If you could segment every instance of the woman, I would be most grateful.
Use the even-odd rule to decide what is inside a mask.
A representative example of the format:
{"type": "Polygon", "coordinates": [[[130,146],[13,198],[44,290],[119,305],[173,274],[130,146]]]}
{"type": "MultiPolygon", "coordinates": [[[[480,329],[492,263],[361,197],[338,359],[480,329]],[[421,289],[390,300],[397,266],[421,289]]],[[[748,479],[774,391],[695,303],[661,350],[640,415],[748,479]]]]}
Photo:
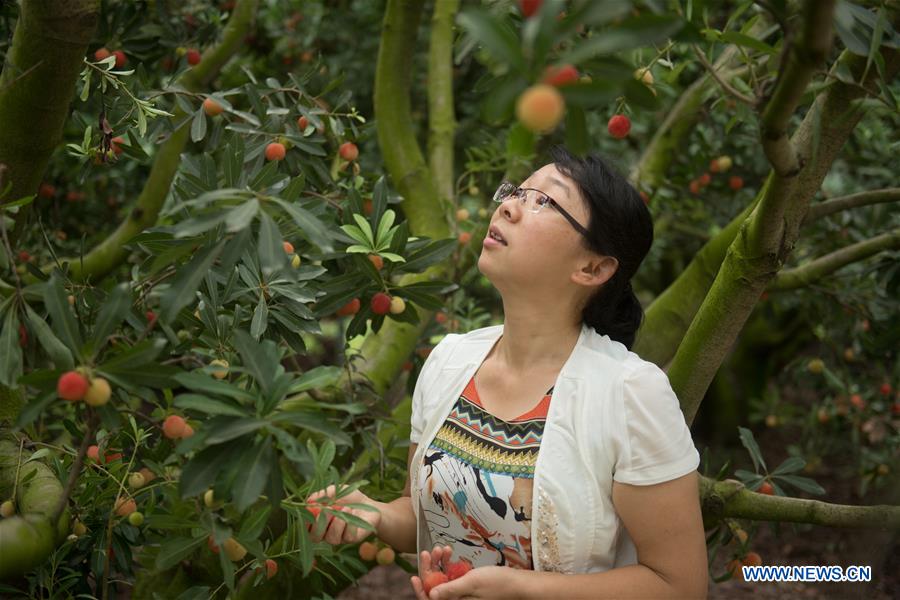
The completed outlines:
{"type": "MultiPolygon", "coordinates": [[[[498,204],[477,265],[503,297],[504,324],[444,337],[427,359],[414,389],[408,483],[402,497],[390,503],[376,503],[357,490],[340,501],[373,504],[381,512],[353,511],[376,527],[379,537],[400,551],[420,551],[419,575],[411,578],[417,598],[704,598],[707,590],[707,557],[698,493],[699,456],[665,373],[629,350],[644,314],[629,282],[652,245],[652,218],[635,189],[596,154],[580,159],[559,146],[551,151],[551,161],[518,185],[502,184],[493,198],[498,204]],[[424,594],[422,581],[455,559],[475,569],[424,594]]],[[[367,534],[334,518],[323,537],[330,543],[356,542],[367,534]]],[[[310,498],[334,494],[333,486],[310,498]]]]}

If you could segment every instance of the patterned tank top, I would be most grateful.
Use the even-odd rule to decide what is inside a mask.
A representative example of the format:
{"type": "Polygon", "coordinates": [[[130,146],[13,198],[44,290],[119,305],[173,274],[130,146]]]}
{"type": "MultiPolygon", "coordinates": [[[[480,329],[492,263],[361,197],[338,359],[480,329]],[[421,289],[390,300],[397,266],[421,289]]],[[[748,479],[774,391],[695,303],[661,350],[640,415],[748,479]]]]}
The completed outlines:
{"type": "Polygon", "coordinates": [[[531,504],[534,469],[553,388],[547,391],[539,403],[529,411],[510,421],[499,419],[485,410],[479,400],[473,376],[425,453],[419,481],[420,499],[433,545],[447,545],[453,548],[452,558],[467,560],[474,567],[497,565],[533,570],[531,547],[531,504]]]}

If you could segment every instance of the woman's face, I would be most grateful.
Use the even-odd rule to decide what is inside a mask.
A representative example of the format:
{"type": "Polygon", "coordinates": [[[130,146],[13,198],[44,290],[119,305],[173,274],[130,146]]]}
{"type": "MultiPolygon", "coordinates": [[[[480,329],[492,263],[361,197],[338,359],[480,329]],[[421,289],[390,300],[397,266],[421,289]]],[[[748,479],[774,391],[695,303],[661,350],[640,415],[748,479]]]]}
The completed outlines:
{"type": "MultiPolygon", "coordinates": [[[[583,247],[580,234],[562,214],[549,204],[536,214],[529,211],[532,199],[524,207],[518,199],[511,196],[498,205],[491,218],[491,226],[497,226],[507,245],[484,244],[479,258],[478,267],[506,299],[532,296],[541,299],[551,298],[560,299],[585,292],[572,280],[573,273],[584,279],[580,273],[591,262],[597,262],[600,258],[583,247]]],[[[564,175],[551,163],[534,172],[524,181],[520,183],[520,187],[538,189],[552,198],[587,230],[588,210],[574,181],[564,175]]]]}

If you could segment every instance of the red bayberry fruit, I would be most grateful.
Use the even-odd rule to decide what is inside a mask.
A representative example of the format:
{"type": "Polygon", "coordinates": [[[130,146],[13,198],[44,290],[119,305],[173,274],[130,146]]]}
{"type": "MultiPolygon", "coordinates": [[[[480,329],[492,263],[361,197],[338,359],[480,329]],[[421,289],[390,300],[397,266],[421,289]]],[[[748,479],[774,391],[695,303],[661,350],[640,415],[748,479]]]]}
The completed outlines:
{"type": "Polygon", "coordinates": [[[449,580],[453,580],[463,576],[470,570],[472,569],[472,565],[468,561],[460,560],[456,562],[450,562],[447,566],[445,570],[449,580]]]}
{"type": "Polygon", "coordinates": [[[388,313],[390,308],[391,297],[387,294],[382,292],[378,292],[372,297],[371,304],[372,311],[377,315],[382,315],[388,313]]]}
{"type": "Polygon", "coordinates": [[[73,401],[77,401],[82,400],[89,387],[89,382],[85,376],[76,371],[69,371],[60,376],[57,386],[58,395],[66,400],[73,401]]]}
{"type": "Polygon", "coordinates": [[[339,148],[339,153],[341,157],[345,160],[350,161],[356,160],[358,156],[358,148],[354,143],[350,142],[344,142],[339,148]]]}
{"type": "Polygon", "coordinates": [[[277,574],[278,570],[278,565],[276,561],[272,559],[268,559],[265,561],[266,573],[267,579],[271,579],[277,574]]]}
{"type": "Polygon", "coordinates": [[[337,316],[345,316],[355,314],[358,312],[361,306],[360,298],[354,298],[349,302],[339,309],[336,313],[337,316]]]}
{"type": "Polygon", "coordinates": [[[117,50],[112,53],[116,57],[115,63],[115,67],[120,68],[124,67],[127,63],[127,57],[125,53],[121,50],[117,50]]]}
{"type": "Polygon", "coordinates": [[[31,258],[30,254],[27,251],[23,250],[18,253],[18,257],[19,261],[24,263],[26,262],[30,262],[31,258]]]}
{"type": "Polygon", "coordinates": [[[305,116],[300,116],[297,121],[298,126],[301,131],[305,131],[309,124],[309,119],[305,116]]]}
{"type": "Polygon", "coordinates": [[[99,447],[96,445],[92,445],[88,447],[88,448],[86,453],[87,457],[96,462],[101,462],[99,451],[99,447]]]}
{"type": "Polygon", "coordinates": [[[882,384],[881,385],[879,389],[881,394],[885,396],[890,396],[892,392],[892,386],[888,383],[886,382],[882,384]]]}
{"type": "Polygon", "coordinates": [[[146,319],[148,322],[148,324],[153,324],[157,318],[155,314],[152,310],[148,310],[145,314],[146,319]]]}
{"type": "Polygon", "coordinates": [[[757,492],[768,495],[774,495],[774,489],[772,485],[768,482],[764,481],[758,489],[757,492]]]}
{"type": "Polygon", "coordinates": [[[853,406],[860,410],[864,409],[866,405],[865,400],[858,394],[851,394],[850,401],[853,406]]]}
{"type": "Polygon", "coordinates": [[[224,108],[219,102],[212,98],[207,98],[203,101],[202,106],[204,111],[207,115],[212,117],[216,116],[220,114],[224,111],[224,108]]]}
{"type": "Polygon", "coordinates": [[[286,153],[285,148],[283,144],[276,142],[268,144],[265,150],[265,156],[267,160],[271,161],[275,160],[276,161],[281,160],[285,157],[286,153]]]}
{"type": "Polygon", "coordinates": [[[113,54],[105,47],[101,47],[95,51],[94,55],[95,61],[99,62],[107,58],[113,54]]]}
{"type": "Polygon", "coordinates": [[[177,439],[182,437],[185,428],[187,424],[183,418],[177,415],[170,415],[165,420],[162,427],[165,436],[170,439],[177,439]]]}
{"type": "Polygon", "coordinates": [[[201,54],[196,48],[192,48],[187,50],[186,54],[185,54],[188,65],[195,66],[201,62],[201,54]]]}
{"type": "Polygon", "coordinates": [[[519,4],[520,10],[522,14],[525,18],[529,18],[533,15],[539,10],[543,0],[519,0],[519,4]]]}
{"type": "Polygon", "coordinates": [[[743,186],[743,181],[740,176],[734,175],[729,178],[729,186],[731,189],[736,191],[741,189],[743,186]]]}
{"type": "Polygon", "coordinates": [[[630,131],[631,125],[630,119],[627,116],[619,114],[620,115],[615,115],[608,121],[608,131],[612,137],[619,139],[626,137],[630,131]]]}
{"type": "Polygon", "coordinates": [[[703,186],[709,185],[711,181],[711,177],[709,173],[703,173],[698,179],[699,183],[703,186]]]}
{"type": "Polygon", "coordinates": [[[579,78],[579,74],[576,68],[571,63],[559,66],[549,66],[544,70],[541,82],[547,84],[557,86],[562,86],[576,82],[579,78]]]}
{"type": "Polygon", "coordinates": [[[111,148],[117,156],[121,154],[124,150],[119,145],[124,143],[124,138],[121,136],[116,136],[110,139],[110,144],[111,148]]]}
{"type": "Polygon", "coordinates": [[[423,587],[426,595],[428,595],[433,588],[443,583],[447,583],[449,579],[447,575],[439,571],[432,571],[426,575],[423,581],[423,587]]]}
{"type": "Polygon", "coordinates": [[[39,188],[38,194],[43,198],[50,199],[54,197],[56,193],[56,189],[52,184],[46,183],[42,183],[39,188]]]}
{"type": "Polygon", "coordinates": [[[691,180],[689,184],[689,189],[692,194],[697,195],[701,190],[701,186],[699,180],[691,180]]]}

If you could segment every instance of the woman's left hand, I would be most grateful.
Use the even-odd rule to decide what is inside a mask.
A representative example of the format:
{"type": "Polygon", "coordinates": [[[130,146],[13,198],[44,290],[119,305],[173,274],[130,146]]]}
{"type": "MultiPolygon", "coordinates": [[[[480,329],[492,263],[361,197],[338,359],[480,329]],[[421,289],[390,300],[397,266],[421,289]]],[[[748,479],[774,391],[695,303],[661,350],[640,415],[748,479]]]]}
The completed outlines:
{"type": "MultiPolygon", "coordinates": [[[[425,595],[419,578],[413,576],[413,585],[418,600],[498,600],[519,598],[513,584],[516,580],[517,570],[509,567],[487,566],[473,569],[461,577],[433,588],[430,595],[425,595]]],[[[443,560],[448,560],[450,556],[445,556],[443,560]]]]}

